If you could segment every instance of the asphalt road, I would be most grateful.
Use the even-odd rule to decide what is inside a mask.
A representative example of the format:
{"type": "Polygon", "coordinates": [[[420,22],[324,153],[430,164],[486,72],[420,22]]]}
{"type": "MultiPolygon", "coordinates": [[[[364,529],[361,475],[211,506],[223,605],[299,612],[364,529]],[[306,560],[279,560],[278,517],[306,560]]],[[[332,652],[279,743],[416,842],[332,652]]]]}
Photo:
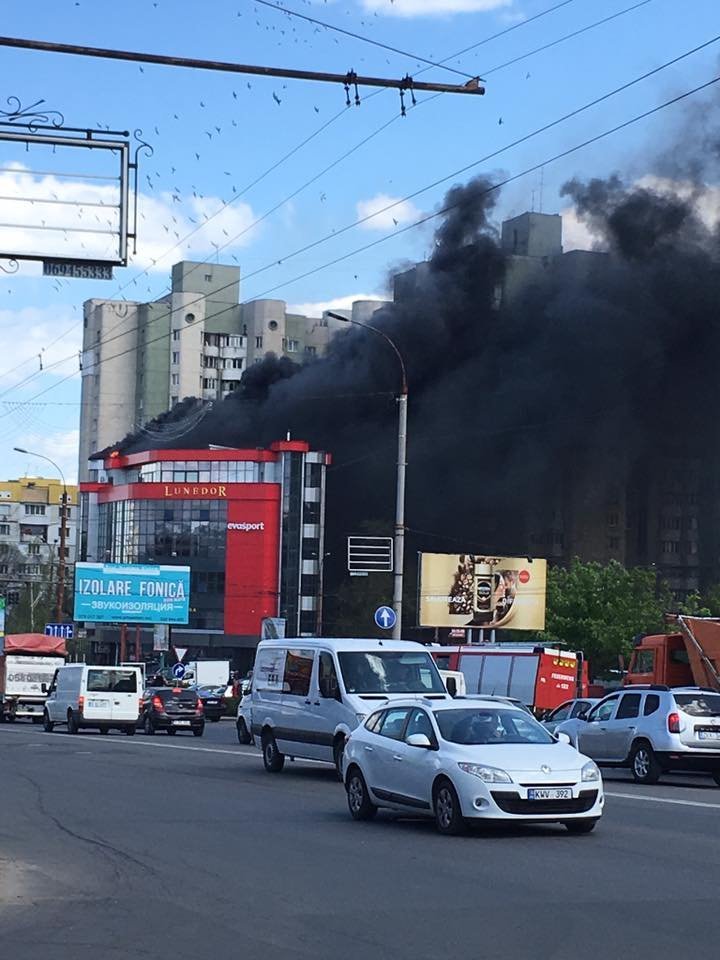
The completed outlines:
{"type": "Polygon", "coordinates": [[[167,957],[176,960],[237,956],[271,960],[454,959],[459,960],[601,960],[713,956],[720,941],[717,893],[720,882],[720,791],[710,780],[674,778],[649,789],[636,786],[622,773],[608,773],[606,814],[593,835],[573,838],[561,827],[531,826],[476,832],[462,838],[440,838],[430,822],[381,815],[373,824],[354,823],[347,814],[344,792],[329,768],[296,761],[280,775],[266,775],[257,752],[237,744],[232,723],[208,725],[204,738],[82,733],[76,737],[19,724],[0,726],[0,956],[44,960],[95,960],[167,957]]]}

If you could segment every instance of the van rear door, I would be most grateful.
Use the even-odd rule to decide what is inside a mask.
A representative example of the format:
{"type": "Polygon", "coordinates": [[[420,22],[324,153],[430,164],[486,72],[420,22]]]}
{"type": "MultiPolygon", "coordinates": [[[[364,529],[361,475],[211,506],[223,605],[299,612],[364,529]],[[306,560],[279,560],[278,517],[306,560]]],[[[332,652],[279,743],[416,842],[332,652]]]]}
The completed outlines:
{"type": "Polygon", "coordinates": [[[116,722],[133,722],[137,720],[139,709],[139,669],[131,667],[88,668],[87,687],[84,715],[86,720],[102,720],[116,722]]]}

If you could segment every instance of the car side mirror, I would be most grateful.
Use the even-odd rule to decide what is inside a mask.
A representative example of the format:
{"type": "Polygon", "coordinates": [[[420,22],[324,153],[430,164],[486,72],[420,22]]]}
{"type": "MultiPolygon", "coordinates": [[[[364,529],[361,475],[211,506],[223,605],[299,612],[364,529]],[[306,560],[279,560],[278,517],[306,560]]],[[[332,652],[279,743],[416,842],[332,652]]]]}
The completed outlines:
{"type": "Polygon", "coordinates": [[[557,741],[564,744],[571,745],[571,740],[568,734],[563,731],[556,733],[556,737],[557,741]]]}
{"type": "Polygon", "coordinates": [[[48,688],[46,683],[42,682],[44,683],[41,683],[41,691],[44,695],[48,692],[48,688]]]}
{"type": "Polygon", "coordinates": [[[452,698],[457,698],[457,681],[455,677],[447,677],[445,681],[445,685],[448,693],[452,698]]]}
{"type": "Polygon", "coordinates": [[[409,746],[427,749],[432,749],[433,745],[429,737],[426,734],[420,733],[410,735],[406,738],[406,742],[409,746]]]}

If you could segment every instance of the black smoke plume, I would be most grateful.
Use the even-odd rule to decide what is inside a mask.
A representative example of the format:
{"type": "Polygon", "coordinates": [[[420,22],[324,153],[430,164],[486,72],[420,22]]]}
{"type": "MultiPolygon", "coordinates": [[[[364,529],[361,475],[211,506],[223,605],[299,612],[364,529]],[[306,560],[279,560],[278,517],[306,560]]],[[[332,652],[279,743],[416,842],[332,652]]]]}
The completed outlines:
{"type": "MultiPolygon", "coordinates": [[[[705,545],[698,563],[709,577],[720,559],[712,500],[717,453],[720,274],[717,223],[700,218],[703,184],[671,192],[663,184],[637,187],[614,175],[607,180],[571,181],[564,187],[580,218],[597,238],[598,249],[537,263],[520,283],[516,259],[503,250],[492,217],[497,195],[483,177],[451,190],[442,206],[454,205],[437,230],[433,254],[426,265],[402,279],[395,302],[377,313],[373,320],[395,339],[407,363],[410,395],[407,513],[410,571],[416,550],[550,556],[565,561],[576,554],[592,557],[606,549],[605,511],[616,502],[625,505],[626,562],[651,563],[657,534],[649,512],[658,476],[688,466],[702,464],[698,497],[708,503],[705,545]]],[[[211,443],[252,447],[291,435],[332,453],[335,462],[328,475],[328,593],[343,579],[344,538],[372,521],[391,533],[394,502],[397,360],[381,338],[353,327],[336,335],[325,358],[300,366],[272,358],[248,371],[240,388],[181,439],[183,448],[211,443]]],[[[141,436],[124,442],[125,449],[148,446],[141,436]]]]}

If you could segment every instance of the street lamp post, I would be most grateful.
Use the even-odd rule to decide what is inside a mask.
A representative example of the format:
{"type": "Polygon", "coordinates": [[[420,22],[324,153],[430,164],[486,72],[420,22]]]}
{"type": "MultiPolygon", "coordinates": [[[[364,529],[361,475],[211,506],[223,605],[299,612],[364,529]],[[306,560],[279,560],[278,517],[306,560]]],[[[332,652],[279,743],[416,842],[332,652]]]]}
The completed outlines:
{"type": "Polygon", "coordinates": [[[390,346],[398,359],[401,370],[401,392],[397,398],[398,406],[398,428],[395,523],[394,534],[393,593],[393,609],[396,615],[396,620],[392,633],[393,639],[402,639],[402,621],[405,524],[405,493],[407,454],[407,419],[408,387],[407,374],[404,359],[395,342],[382,330],[376,326],[340,315],[328,310],[327,315],[335,319],[367,329],[381,336],[390,346]]]}
{"type": "Polygon", "coordinates": [[[64,474],[60,466],[47,456],[21,448],[15,447],[16,452],[42,459],[51,464],[58,472],[61,478],[63,489],[61,500],[61,513],[58,568],[58,578],[56,592],[55,617],[57,622],[62,622],[65,586],[65,576],[66,566],[65,557],[67,533],[67,487],[64,474]]]}

